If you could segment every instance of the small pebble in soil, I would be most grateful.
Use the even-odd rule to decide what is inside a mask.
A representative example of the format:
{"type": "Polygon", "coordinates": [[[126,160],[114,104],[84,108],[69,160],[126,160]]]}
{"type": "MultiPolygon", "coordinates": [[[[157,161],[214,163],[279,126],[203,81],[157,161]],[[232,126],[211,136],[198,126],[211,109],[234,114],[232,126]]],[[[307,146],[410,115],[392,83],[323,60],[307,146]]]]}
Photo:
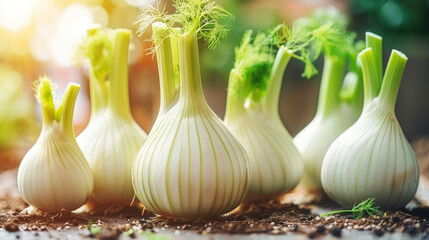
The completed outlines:
{"type": "Polygon", "coordinates": [[[406,228],[406,232],[407,232],[411,235],[413,235],[417,233],[417,228],[413,226],[407,226],[406,228]]]}
{"type": "Polygon", "coordinates": [[[384,235],[384,231],[382,227],[378,225],[373,229],[374,234],[377,236],[382,236],[384,235]]]}
{"type": "Polygon", "coordinates": [[[331,234],[336,237],[341,237],[342,233],[342,232],[341,228],[335,227],[333,227],[330,231],[331,234]]]}
{"type": "Polygon", "coordinates": [[[147,223],[146,226],[147,229],[153,229],[153,225],[151,223],[147,223]]]}
{"type": "Polygon", "coordinates": [[[290,229],[293,233],[294,232],[298,231],[298,227],[299,229],[298,225],[293,225],[293,227],[292,225],[290,229]]]}
{"type": "Polygon", "coordinates": [[[318,225],[316,229],[316,232],[322,233],[325,232],[326,228],[324,225],[318,225]]]}
{"type": "Polygon", "coordinates": [[[313,231],[309,233],[308,234],[308,238],[312,239],[316,237],[316,233],[317,232],[313,231]]]}
{"type": "Polygon", "coordinates": [[[75,219],[73,219],[71,223],[72,223],[73,226],[78,226],[79,224],[79,222],[75,219]]]}
{"type": "Polygon", "coordinates": [[[404,220],[403,223],[405,225],[409,224],[413,222],[411,218],[408,218],[404,220]]]}
{"type": "Polygon", "coordinates": [[[19,228],[17,224],[13,222],[8,222],[10,223],[6,223],[4,227],[6,231],[11,232],[15,232],[19,231],[19,228]]]}

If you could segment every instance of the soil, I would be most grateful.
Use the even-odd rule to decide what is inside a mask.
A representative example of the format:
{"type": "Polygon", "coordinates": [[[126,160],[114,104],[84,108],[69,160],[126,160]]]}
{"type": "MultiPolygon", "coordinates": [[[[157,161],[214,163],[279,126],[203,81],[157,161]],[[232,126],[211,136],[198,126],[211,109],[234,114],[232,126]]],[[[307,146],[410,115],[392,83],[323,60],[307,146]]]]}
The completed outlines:
{"type": "MultiPolygon", "coordinates": [[[[9,232],[31,231],[37,234],[41,231],[50,231],[89,229],[89,220],[93,221],[93,226],[99,231],[82,231],[83,237],[102,239],[118,239],[120,235],[125,233],[132,238],[136,236],[137,231],[142,231],[155,233],[160,229],[171,229],[176,235],[184,231],[193,231],[202,235],[219,233],[228,234],[245,234],[260,233],[276,235],[293,232],[305,235],[310,238],[316,238],[327,235],[341,237],[344,231],[354,230],[361,231],[370,231],[377,236],[381,236],[387,233],[400,233],[418,236],[424,238],[429,238],[429,208],[415,203],[409,208],[398,211],[388,211],[376,216],[365,216],[361,219],[353,219],[351,215],[336,215],[323,218],[311,212],[317,206],[309,204],[304,205],[284,204],[273,201],[243,206],[240,211],[214,219],[189,221],[156,216],[147,211],[143,211],[143,206],[119,209],[115,211],[107,212],[74,213],[64,210],[59,213],[47,213],[35,215],[30,215],[22,211],[29,206],[20,197],[16,187],[16,169],[0,173],[0,227],[9,232]]],[[[340,209],[335,203],[328,201],[318,203],[317,207],[340,209]]]]}
{"type": "MultiPolygon", "coordinates": [[[[416,208],[412,211],[405,210],[401,211],[387,212],[380,216],[366,216],[361,219],[354,219],[348,215],[337,215],[323,218],[311,213],[312,205],[281,204],[273,201],[244,207],[243,211],[214,219],[194,221],[180,220],[156,216],[146,211],[142,214],[142,207],[125,208],[115,213],[74,213],[64,210],[59,213],[48,213],[37,215],[31,215],[20,212],[29,206],[17,194],[15,189],[7,188],[9,193],[0,188],[0,227],[9,232],[26,231],[37,231],[80,229],[88,229],[88,223],[90,219],[94,222],[93,226],[100,226],[102,231],[96,235],[87,230],[87,237],[95,237],[99,239],[117,239],[122,233],[127,232],[131,228],[141,230],[157,232],[153,229],[170,229],[174,231],[195,231],[200,234],[212,234],[219,233],[242,234],[261,233],[277,235],[292,232],[304,234],[311,238],[327,235],[341,237],[343,231],[352,230],[371,231],[378,236],[394,232],[412,234],[424,233],[429,237],[429,208],[416,208]]],[[[16,171],[7,172],[9,178],[15,177],[16,171]]],[[[334,205],[330,202],[323,202],[319,205],[334,205]]],[[[1,184],[5,184],[6,180],[3,176],[1,184]]],[[[13,183],[14,178],[7,180],[13,183]]],[[[131,231],[130,238],[135,233],[131,231]]]]}

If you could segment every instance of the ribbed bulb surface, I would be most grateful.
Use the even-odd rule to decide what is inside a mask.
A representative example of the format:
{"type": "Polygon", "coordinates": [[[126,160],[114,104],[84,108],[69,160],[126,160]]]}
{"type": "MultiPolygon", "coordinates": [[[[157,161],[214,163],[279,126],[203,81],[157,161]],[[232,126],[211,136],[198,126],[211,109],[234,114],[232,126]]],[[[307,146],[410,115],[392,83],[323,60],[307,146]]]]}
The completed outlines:
{"type": "Polygon", "coordinates": [[[252,173],[252,182],[247,195],[246,200],[252,201],[257,200],[269,199],[287,192],[293,189],[300,179],[303,167],[301,157],[297,149],[293,143],[290,135],[286,130],[280,120],[270,118],[259,112],[253,114],[248,111],[243,116],[227,122],[227,126],[238,138],[246,149],[249,156],[250,166],[252,173]]]}
{"type": "Polygon", "coordinates": [[[91,168],[95,184],[94,186],[93,197],[96,202],[100,204],[105,204],[114,203],[128,205],[132,202],[134,195],[131,179],[131,170],[133,162],[145,140],[146,135],[142,130],[135,122],[128,119],[121,118],[108,109],[106,109],[97,113],[91,121],[88,126],[77,138],[78,143],[82,151],[86,157],[91,168]]]}
{"type": "Polygon", "coordinates": [[[375,196],[376,204],[385,209],[400,209],[413,199],[418,185],[418,168],[415,154],[405,137],[393,111],[386,111],[376,99],[363,113],[357,122],[337,139],[333,143],[327,153],[322,166],[322,184],[325,191],[331,198],[347,207],[351,207],[357,202],[375,196]]]}
{"type": "Polygon", "coordinates": [[[238,141],[227,129],[221,121],[206,103],[201,86],[197,39],[195,34],[178,35],[180,62],[180,95],[177,101],[173,101],[170,105],[160,112],[156,121],[133,166],[133,183],[136,195],[147,209],[157,214],[183,218],[206,218],[226,213],[237,207],[243,199],[247,191],[250,181],[248,157],[243,147],[238,141]]]}
{"type": "Polygon", "coordinates": [[[22,161],[18,173],[18,189],[22,197],[26,202],[40,210],[49,211],[60,211],[61,209],[74,210],[84,204],[91,194],[93,189],[93,180],[90,169],[84,156],[78,146],[75,139],[66,135],[60,127],[55,122],[53,127],[48,129],[44,129],[36,143],[25,156],[22,161]]]}

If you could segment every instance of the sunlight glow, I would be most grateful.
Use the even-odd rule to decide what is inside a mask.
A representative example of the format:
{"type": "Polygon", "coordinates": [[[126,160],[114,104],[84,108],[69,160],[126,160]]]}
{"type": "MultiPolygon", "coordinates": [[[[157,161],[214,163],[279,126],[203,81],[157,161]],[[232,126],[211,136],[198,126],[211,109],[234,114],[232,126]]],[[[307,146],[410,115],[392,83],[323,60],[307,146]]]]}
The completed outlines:
{"type": "Polygon", "coordinates": [[[61,14],[58,20],[57,25],[57,32],[55,36],[51,36],[50,40],[51,52],[54,61],[61,66],[68,66],[72,64],[73,53],[75,48],[80,40],[86,35],[86,29],[90,27],[94,22],[94,17],[92,11],[85,5],[76,3],[68,6],[61,14]]]}
{"type": "Polygon", "coordinates": [[[0,0],[0,25],[6,29],[12,32],[16,32],[22,29],[28,25],[31,21],[34,10],[38,3],[38,0],[0,0]]]}

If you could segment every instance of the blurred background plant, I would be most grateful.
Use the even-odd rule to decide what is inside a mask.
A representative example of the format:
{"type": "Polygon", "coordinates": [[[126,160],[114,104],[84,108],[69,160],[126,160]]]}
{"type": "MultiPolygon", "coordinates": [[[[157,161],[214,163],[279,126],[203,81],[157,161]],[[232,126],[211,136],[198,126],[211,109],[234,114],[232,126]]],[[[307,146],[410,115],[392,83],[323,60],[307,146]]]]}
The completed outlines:
{"type": "MultiPolygon", "coordinates": [[[[34,142],[39,132],[40,107],[33,97],[32,81],[40,75],[47,75],[58,83],[57,93],[61,96],[68,82],[73,81],[83,85],[76,107],[75,116],[76,133],[80,132],[88,122],[89,112],[87,66],[77,66],[72,60],[73,52],[77,44],[86,33],[86,29],[96,23],[105,27],[120,28],[129,28],[135,33],[138,27],[134,23],[140,7],[147,4],[157,4],[155,0],[0,0],[0,170],[17,166],[23,154],[34,142]]],[[[233,65],[234,50],[246,28],[265,29],[283,21],[290,24],[294,19],[310,14],[315,8],[333,5],[349,17],[351,29],[357,32],[359,39],[363,39],[365,31],[372,31],[384,37],[385,49],[395,48],[405,53],[409,58],[397,104],[397,114],[406,135],[410,141],[429,134],[429,94],[426,93],[429,88],[429,0],[280,0],[217,0],[235,16],[234,20],[226,22],[230,30],[228,37],[222,40],[221,45],[214,51],[203,49],[201,53],[204,89],[209,105],[223,119],[226,97],[227,76],[233,65]]],[[[132,111],[136,120],[146,132],[149,132],[157,112],[159,101],[159,88],[155,58],[146,51],[150,44],[143,40],[152,34],[148,32],[140,38],[135,34],[132,39],[133,49],[130,54],[130,94],[132,111]]],[[[286,71],[280,103],[280,115],[293,136],[310,121],[315,113],[320,76],[307,80],[300,77],[303,65],[293,61],[286,71]]],[[[171,0],[161,0],[161,6],[167,3],[167,9],[171,9],[171,0]]],[[[385,51],[385,60],[390,52],[385,51]]],[[[322,63],[318,61],[317,66],[321,67],[322,63]]]]}

